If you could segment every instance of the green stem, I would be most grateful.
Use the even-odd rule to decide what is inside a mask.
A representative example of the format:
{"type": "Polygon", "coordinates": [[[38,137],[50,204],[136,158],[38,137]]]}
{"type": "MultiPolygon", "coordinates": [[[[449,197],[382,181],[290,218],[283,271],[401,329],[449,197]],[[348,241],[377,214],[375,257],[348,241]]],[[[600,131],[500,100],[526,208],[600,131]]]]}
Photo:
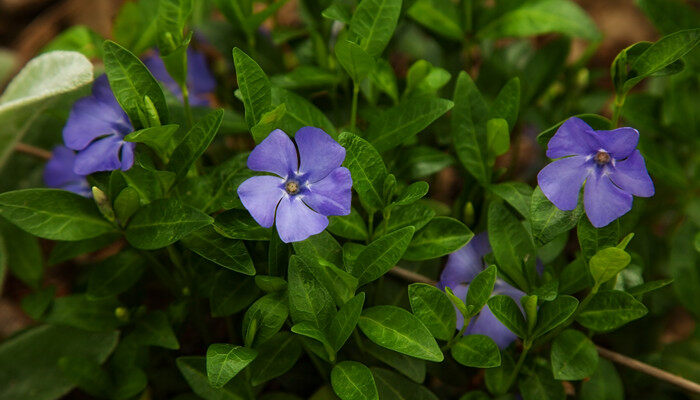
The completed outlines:
{"type": "Polygon", "coordinates": [[[351,126],[350,130],[354,133],[356,133],[355,131],[356,127],[357,107],[359,91],[359,86],[357,83],[353,82],[353,95],[352,99],[351,118],[351,126]]]}
{"type": "Polygon", "coordinates": [[[441,347],[441,351],[445,351],[450,349],[464,334],[469,324],[470,320],[465,315],[465,322],[459,332],[445,345],[441,347]]]}
{"type": "Polygon", "coordinates": [[[181,85],[181,89],[183,97],[184,108],[186,123],[188,129],[192,127],[193,123],[193,117],[191,107],[189,101],[189,93],[186,83],[185,85],[181,85]]]}
{"type": "Polygon", "coordinates": [[[513,371],[507,382],[506,388],[506,392],[508,391],[515,381],[522,367],[524,362],[532,343],[527,340],[523,342],[523,350],[521,353],[513,371]]]}
{"type": "Polygon", "coordinates": [[[611,128],[616,129],[619,125],[619,121],[621,114],[622,109],[624,105],[626,98],[626,93],[620,95],[616,94],[614,101],[613,108],[613,117],[611,123],[611,128]]]}

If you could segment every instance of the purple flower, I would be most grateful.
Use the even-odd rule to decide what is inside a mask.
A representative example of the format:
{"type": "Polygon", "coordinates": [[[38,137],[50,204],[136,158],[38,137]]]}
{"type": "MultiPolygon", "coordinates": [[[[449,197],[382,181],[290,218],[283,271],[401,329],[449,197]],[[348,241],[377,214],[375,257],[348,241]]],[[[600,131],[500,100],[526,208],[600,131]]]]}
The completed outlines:
{"type": "MultiPolygon", "coordinates": [[[[209,106],[210,103],[206,95],[214,92],[216,86],[216,82],[207,65],[205,56],[201,53],[189,48],[187,50],[187,86],[189,93],[189,100],[191,105],[196,106],[209,106]]],[[[174,95],[181,100],[183,99],[181,89],[178,83],[174,81],[167,71],[164,64],[157,51],[142,60],[154,77],[158,80],[174,95]]]]}
{"type": "MultiPolygon", "coordinates": [[[[443,290],[448,286],[459,299],[465,300],[469,287],[469,283],[486,267],[482,257],[492,252],[489,242],[487,232],[482,232],[476,236],[462,248],[449,255],[447,263],[441,274],[438,287],[443,290]]],[[[488,336],[502,349],[506,347],[517,338],[512,332],[496,318],[487,304],[476,317],[472,318],[464,334],[480,334],[488,336]]],[[[520,298],[526,294],[500,279],[497,278],[492,295],[507,295],[514,299],[520,306],[520,298]]],[[[455,308],[457,319],[456,329],[461,329],[464,324],[464,319],[460,312],[455,308]]]]}
{"type": "Polygon", "coordinates": [[[324,230],[328,224],[328,216],[350,214],[352,180],[349,170],[341,165],[345,157],[345,149],[322,130],[314,127],[302,127],[295,135],[296,146],[284,131],[278,129],[271,132],[267,138],[254,148],[247,160],[247,165],[251,170],[269,172],[277,176],[268,175],[252,177],[242,183],[237,190],[240,200],[256,221],[263,227],[270,227],[275,223],[280,237],[285,243],[301,241],[324,230]]]}
{"type": "Polygon", "coordinates": [[[93,85],[92,94],[75,102],[63,130],[63,139],[67,147],[78,152],[74,163],[73,172],[78,175],[87,175],[99,171],[109,171],[118,169],[127,170],[134,164],[134,143],[125,142],[122,138],[134,130],[127,116],[112,93],[107,77],[103,75],[96,79],[93,85]]]}
{"type": "Polygon", "coordinates": [[[593,226],[599,228],[605,226],[626,213],[631,209],[633,196],[648,197],[654,195],[654,185],[646,170],[644,159],[636,148],[639,138],[639,133],[636,129],[625,127],[607,131],[595,131],[581,119],[573,117],[563,123],[549,142],[546,154],[549,158],[561,158],[542,169],[538,175],[538,183],[545,196],[560,210],[573,210],[577,206],[579,191],[585,180],[584,195],[584,205],[587,215],[593,226]]]}
{"type": "Polygon", "coordinates": [[[44,181],[47,187],[62,189],[76,193],[85,197],[92,197],[91,189],[85,176],[76,174],[73,170],[76,158],[76,155],[74,151],[64,146],[56,146],[53,151],[51,159],[46,163],[43,175],[44,181]]]}

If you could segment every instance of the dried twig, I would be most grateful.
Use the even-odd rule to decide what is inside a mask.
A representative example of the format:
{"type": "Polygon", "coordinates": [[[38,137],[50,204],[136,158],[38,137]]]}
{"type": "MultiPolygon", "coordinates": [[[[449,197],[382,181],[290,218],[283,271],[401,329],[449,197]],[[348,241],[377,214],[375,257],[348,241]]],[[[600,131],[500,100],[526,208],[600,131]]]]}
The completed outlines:
{"type": "MultiPolygon", "coordinates": [[[[691,381],[679,376],[618,353],[596,345],[599,355],[612,361],[619,364],[675,385],[694,394],[700,394],[700,384],[691,381]]],[[[423,275],[395,266],[389,272],[393,275],[409,281],[435,284],[436,282],[423,275]]]]}
{"type": "Polygon", "coordinates": [[[52,154],[51,152],[37,147],[22,143],[16,143],[14,150],[17,152],[27,154],[41,159],[48,160],[51,158],[52,154]]]}

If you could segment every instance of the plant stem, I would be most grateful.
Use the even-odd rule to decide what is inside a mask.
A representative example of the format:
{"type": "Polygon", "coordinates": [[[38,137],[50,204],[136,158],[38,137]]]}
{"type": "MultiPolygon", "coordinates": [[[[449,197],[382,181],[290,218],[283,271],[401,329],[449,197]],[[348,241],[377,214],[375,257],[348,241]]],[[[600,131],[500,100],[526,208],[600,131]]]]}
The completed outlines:
{"type": "Polygon", "coordinates": [[[616,129],[619,125],[619,121],[622,109],[624,105],[626,98],[626,93],[620,95],[616,94],[613,106],[613,117],[611,123],[611,128],[616,129]]]}
{"type": "Polygon", "coordinates": [[[515,381],[520,371],[530,348],[532,344],[529,340],[525,340],[523,344],[523,350],[520,355],[513,371],[507,382],[506,388],[506,392],[508,391],[515,381]]]}
{"type": "Polygon", "coordinates": [[[189,93],[186,83],[185,85],[181,85],[181,89],[183,97],[185,116],[187,127],[188,129],[192,127],[193,123],[193,119],[191,107],[189,101],[189,93]]]}
{"type": "Polygon", "coordinates": [[[51,152],[34,146],[19,142],[15,144],[14,150],[17,152],[26,154],[41,159],[45,160],[49,160],[52,156],[51,152]]]}
{"type": "Polygon", "coordinates": [[[459,331],[448,343],[441,347],[441,351],[445,351],[450,349],[464,334],[471,320],[466,317],[464,317],[465,322],[464,323],[462,327],[459,331]]]}
{"type": "Polygon", "coordinates": [[[357,83],[353,82],[353,95],[352,99],[351,118],[351,126],[350,130],[354,133],[356,133],[355,131],[356,127],[357,107],[359,91],[359,86],[357,83]]]}

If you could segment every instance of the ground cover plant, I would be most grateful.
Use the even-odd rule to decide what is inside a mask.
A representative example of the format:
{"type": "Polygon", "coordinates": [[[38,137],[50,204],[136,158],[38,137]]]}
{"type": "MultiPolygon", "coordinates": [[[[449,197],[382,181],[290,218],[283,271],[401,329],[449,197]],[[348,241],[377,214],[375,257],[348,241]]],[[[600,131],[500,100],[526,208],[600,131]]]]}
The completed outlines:
{"type": "Polygon", "coordinates": [[[33,322],[0,342],[0,399],[340,399],[344,400],[443,399],[682,399],[700,395],[700,340],[694,322],[700,315],[700,201],[698,197],[700,18],[696,5],[676,0],[638,0],[636,4],[658,30],[658,39],[618,49],[610,68],[588,65],[602,40],[602,33],[583,9],[572,0],[314,0],[255,2],[248,0],[138,0],[123,3],[108,38],[79,25],[64,30],[7,82],[0,98],[0,286],[21,288],[21,309],[33,322]]]}

